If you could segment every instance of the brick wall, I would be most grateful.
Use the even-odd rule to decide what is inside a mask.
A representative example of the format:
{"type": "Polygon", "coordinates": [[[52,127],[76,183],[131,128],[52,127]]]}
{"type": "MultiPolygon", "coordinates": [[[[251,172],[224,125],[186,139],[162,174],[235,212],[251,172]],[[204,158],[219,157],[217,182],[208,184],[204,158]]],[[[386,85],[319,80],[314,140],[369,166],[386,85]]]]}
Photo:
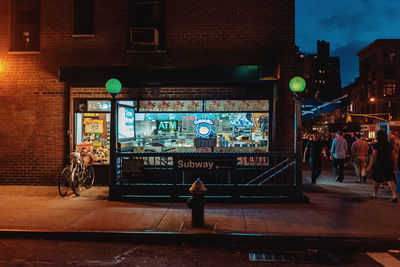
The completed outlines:
{"type": "Polygon", "coordinates": [[[131,65],[217,65],[221,66],[234,65],[261,65],[273,62],[280,64],[280,80],[278,86],[277,126],[278,128],[277,141],[279,150],[291,150],[292,146],[286,140],[292,140],[293,116],[292,100],[288,87],[288,81],[293,72],[294,40],[294,0],[200,0],[166,0],[166,50],[162,53],[127,53],[127,10],[128,0],[115,1],[95,0],[95,38],[72,38],[73,1],[56,0],[50,1],[41,0],[41,19],[40,54],[9,54],[10,34],[10,1],[0,1],[0,139],[0,183],[15,184],[55,184],[63,166],[68,127],[64,126],[68,108],[68,85],[58,81],[58,73],[60,66],[131,65]]]}

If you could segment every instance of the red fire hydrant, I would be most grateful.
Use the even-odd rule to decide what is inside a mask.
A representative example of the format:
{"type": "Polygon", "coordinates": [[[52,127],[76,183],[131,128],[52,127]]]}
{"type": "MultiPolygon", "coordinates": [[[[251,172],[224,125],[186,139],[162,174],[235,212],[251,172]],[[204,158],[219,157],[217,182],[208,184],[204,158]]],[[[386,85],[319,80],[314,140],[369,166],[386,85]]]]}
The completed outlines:
{"type": "Polygon", "coordinates": [[[204,197],[205,193],[206,195],[207,189],[203,183],[200,179],[201,178],[197,178],[197,179],[192,185],[189,191],[192,195],[192,198],[191,198],[187,200],[187,204],[190,209],[192,209],[192,221],[191,223],[192,227],[200,227],[204,226],[204,208],[205,202],[204,197]]]}

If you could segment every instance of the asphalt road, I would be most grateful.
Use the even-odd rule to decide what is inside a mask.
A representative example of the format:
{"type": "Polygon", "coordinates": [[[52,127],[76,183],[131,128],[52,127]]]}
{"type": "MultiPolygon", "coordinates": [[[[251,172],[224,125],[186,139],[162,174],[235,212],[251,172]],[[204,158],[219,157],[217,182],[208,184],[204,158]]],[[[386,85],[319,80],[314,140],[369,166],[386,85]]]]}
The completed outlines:
{"type": "Polygon", "coordinates": [[[330,266],[334,265],[347,266],[400,266],[400,255],[399,251],[367,252],[353,252],[343,250],[339,252],[319,251],[260,251],[250,250],[245,247],[233,247],[223,248],[211,246],[194,246],[186,244],[164,245],[156,245],[110,242],[86,242],[28,239],[0,239],[0,266],[109,266],[295,266],[330,266]],[[271,261],[272,257],[276,261],[271,261]]]}

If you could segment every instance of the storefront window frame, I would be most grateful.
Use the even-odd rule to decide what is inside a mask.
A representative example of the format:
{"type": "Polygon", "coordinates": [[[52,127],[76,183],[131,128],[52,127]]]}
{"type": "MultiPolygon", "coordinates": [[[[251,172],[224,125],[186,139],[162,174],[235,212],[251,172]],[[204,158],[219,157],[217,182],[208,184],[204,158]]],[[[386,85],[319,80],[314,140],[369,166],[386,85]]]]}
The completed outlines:
{"type": "MultiPolygon", "coordinates": [[[[111,117],[111,110],[109,111],[89,111],[88,108],[88,101],[112,101],[108,98],[84,98],[78,97],[80,98],[73,98],[73,104],[72,125],[72,135],[73,133],[72,140],[72,150],[75,151],[77,150],[78,142],[77,143],[78,138],[77,134],[77,114],[93,113],[102,114],[110,114],[111,117]]],[[[95,164],[93,165],[100,166],[109,166],[109,163],[105,163],[101,164],[95,164]]],[[[107,141],[108,139],[108,134],[107,132],[107,141]]],[[[109,149],[109,144],[108,147],[109,149]]]]}

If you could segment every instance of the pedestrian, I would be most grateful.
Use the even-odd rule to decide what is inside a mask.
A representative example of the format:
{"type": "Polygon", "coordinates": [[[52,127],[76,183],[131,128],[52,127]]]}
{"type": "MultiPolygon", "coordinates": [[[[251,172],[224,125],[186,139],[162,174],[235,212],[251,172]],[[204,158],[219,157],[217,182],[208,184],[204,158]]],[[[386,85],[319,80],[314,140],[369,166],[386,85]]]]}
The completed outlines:
{"type": "Polygon", "coordinates": [[[330,157],[332,161],[332,166],[334,173],[336,177],[336,181],[341,182],[343,182],[344,176],[344,164],[346,157],[347,145],[347,141],[344,139],[342,130],[338,130],[337,133],[337,137],[333,140],[331,148],[331,155],[330,157]]]}
{"type": "Polygon", "coordinates": [[[392,198],[390,202],[394,203],[398,201],[398,196],[395,189],[395,172],[397,171],[396,156],[393,146],[388,140],[388,136],[385,130],[379,130],[376,137],[377,141],[373,148],[373,152],[371,160],[367,169],[367,172],[373,171],[372,172],[374,192],[368,196],[371,198],[377,198],[377,194],[379,186],[379,184],[385,181],[387,182],[392,193],[392,198]]]}
{"type": "Polygon", "coordinates": [[[367,142],[365,140],[361,139],[361,137],[360,133],[355,133],[356,141],[352,143],[351,150],[351,160],[353,163],[354,168],[356,173],[357,181],[359,183],[365,183],[367,179],[366,172],[366,165],[368,154],[369,146],[367,142]]]}
{"type": "Polygon", "coordinates": [[[312,185],[316,187],[316,180],[320,174],[321,172],[321,153],[323,144],[321,140],[320,141],[320,136],[319,132],[314,130],[312,133],[312,140],[308,141],[307,145],[306,145],[303,157],[303,162],[305,162],[308,155],[308,157],[310,163],[311,171],[311,175],[312,185]]]}

